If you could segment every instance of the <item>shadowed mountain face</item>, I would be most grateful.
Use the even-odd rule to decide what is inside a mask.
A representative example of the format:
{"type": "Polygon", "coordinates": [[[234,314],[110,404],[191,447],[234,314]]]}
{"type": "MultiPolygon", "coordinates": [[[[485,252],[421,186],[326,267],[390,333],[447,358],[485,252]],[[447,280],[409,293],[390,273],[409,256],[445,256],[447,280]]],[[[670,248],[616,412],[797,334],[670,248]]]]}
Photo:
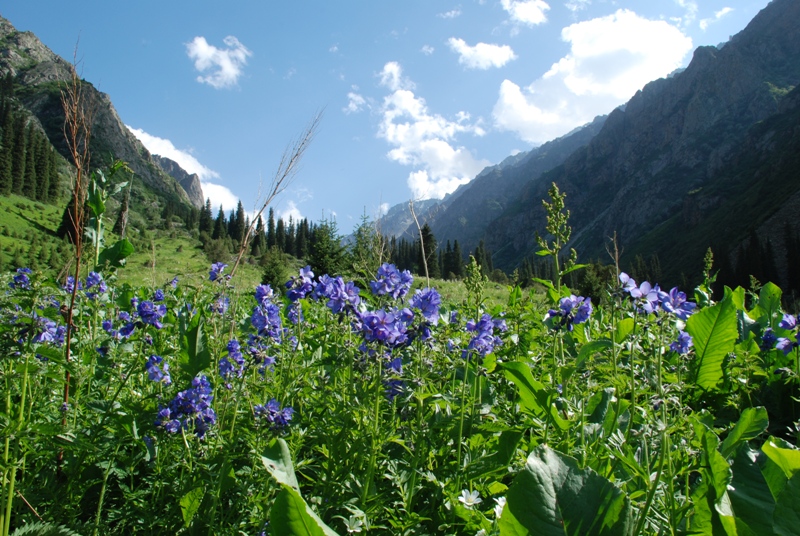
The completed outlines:
{"type": "MultiPolygon", "coordinates": [[[[623,107],[612,112],[594,138],[544,175],[530,178],[507,209],[489,225],[484,236],[487,247],[494,252],[494,265],[509,271],[536,250],[535,231],[544,232],[545,216],[541,201],[553,181],[566,193],[573,231],[572,244],[584,259],[606,258],[605,245],[615,231],[627,261],[637,254],[664,256],[661,252],[675,252],[663,267],[664,278],[675,280],[681,272],[698,273],[704,249],[719,242],[708,227],[702,227],[716,210],[736,217],[731,208],[742,202],[738,195],[748,195],[729,184],[737,163],[755,151],[767,158],[769,151],[785,151],[785,145],[757,142],[769,133],[752,130],[769,118],[775,126],[792,107],[782,104],[800,79],[800,3],[795,0],[774,0],[743,30],[722,47],[698,47],[688,68],[671,78],[651,82],[623,107]],[[707,229],[708,235],[693,236],[690,244],[685,233],[696,227],[707,229]]],[[[771,210],[777,210],[796,190],[800,179],[795,172],[792,184],[785,184],[783,193],[772,200],[771,210]]],[[[724,247],[733,248],[758,222],[755,214],[749,215],[754,221],[729,238],[724,247]]],[[[763,173],[737,178],[738,182],[755,183],[764,180],[763,173]]],[[[784,137],[792,134],[778,128],[774,133],[784,137]]]]}
{"type": "MultiPolygon", "coordinates": [[[[71,67],[69,63],[55,54],[30,32],[19,32],[5,19],[0,16],[0,77],[10,73],[15,82],[15,95],[26,109],[38,119],[51,142],[61,154],[70,160],[63,133],[64,119],[60,89],[66,81],[71,80],[71,67]]],[[[89,82],[81,81],[87,106],[92,115],[91,142],[93,165],[100,166],[111,158],[124,160],[144,184],[161,195],[179,202],[199,207],[203,204],[202,194],[189,196],[184,188],[158,166],[149,153],[125,126],[114,108],[108,95],[97,91],[89,82]]]]}

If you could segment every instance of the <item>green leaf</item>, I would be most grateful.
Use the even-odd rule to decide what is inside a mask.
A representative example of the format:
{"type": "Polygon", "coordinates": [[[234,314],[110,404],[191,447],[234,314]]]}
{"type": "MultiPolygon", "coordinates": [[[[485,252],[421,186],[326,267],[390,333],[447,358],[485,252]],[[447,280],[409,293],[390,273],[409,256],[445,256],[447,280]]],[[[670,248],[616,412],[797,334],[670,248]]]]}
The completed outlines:
{"type": "Polygon", "coordinates": [[[740,444],[755,438],[766,430],[769,423],[767,410],[763,407],[757,407],[753,408],[746,408],[742,413],[739,420],[723,442],[721,448],[721,453],[723,457],[728,458],[733,454],[740,444]]]}
{"type": "Polygon", "coordinates": [[[106,265],[113,267],[120,267],[124,265],[124,260],[134,252],[134,247],[132,243],[124,238],[109,247],[102,250],[98,259],[98,265],[101,267],[106,265]]]}
{"type": "Polygon", "coordinates": [[[632,318],[625,318],[616,323],[614,341],[618,344],[625,340],[633,331],[635,326],[634,319],[632,318]]]}
{"type": "Polygon", "coordinates": [[[760,289],[758,304],[749,313],[751,318],[758,320],[766,316],[765,326],[769,326],[772,324],[769,321],[775,313],[780,310],[782,294],[782,290],[774,283],[768,282],[760,289]]]}
{"type": "Polygon", "coordinates": [[[188,527],[196,513],[200,507],[204,496],[205,490],[201,487],[197,487],[185,494],[180,500],[181,510],[185,526],[188,527]]]}
{"type": "Polygon", "coordinates": [[[200,372],[208,368],[211,362],[211,354],[207,344],[207,337],[204,331],[204,318],[200,315],[196,315],[191,321],[187,330],[181,340],[182,346],[179,363],[183,371],[187,373],[189,377],[194,377],[200,372]]]}
{"type": "Polygon", "coordinates": [[[540,445],[530,454],[525,467],[516,477],[507,494],[507,503],[499,522],[500,534],[511,536],[534,534],[542,536],[581,535],[631,535],[634,529],[634,514],[629,500],[624,492],[589,468],[581,469],[575,459],[550,449],[545,445],[540,445]]]}
{"type": "Polygon", "coordinates": [[[575,364],[576,369],[581,369],[584,363],[590,356],[603,350],[612,347],[611,341],[604,339],[587,342],[587,343],[582,346],[575,364]]]}
{"type": "Polygon", "coordinates": [[[514,308],[521,301],[522,297],[522,291],[519,285],[515,285],[509,293],[508,304],[509,308],[514,308]]]}
{"type": "Polygon", "coordinates": [[[506,473],[516,452],[516,448],[524,432],[513,430],[507,430],[502,432],[497,440],[497,444],[488,450],[492,451],[491,455],[481,457],[467,466],[464,471],[466,481],[474,480],[501,470],[506,473]]]}
{"type": "Polygon", "coordinates": [[[763,453],[753,450],[746,444],[742,444],[735,454],[733,466],[733,476],[728,494],[736,516],[738,532],[742,533],[742,524],[752,533],[765,536],[773,534],[773,514],[775,507],[775,503],[768,486],[762,474],[760,466],[765,457],[763,453]]]}
{"type": "Polygon", "coordinates": [[[694,366],[696,370],[697,384],[705,390],[716,390],[723,378],[723,361],[726,355],[733,351],[738,335],[736,319],[736,310],[730,293],[727,289],[725,298],[714,306],[704,309],[690,317],[687,322],[686,330],[692,337],[696,355],[694,366]]]}
{"type": "Polygon", "coordinates": [[[776,534],[783,536],[795,536],[800,535],[800,472],[796,472],[787,482],[783,490],[778,497],[774,513],[774,526],[776,534]]]}
{"type": "Polygon", "coordinates": [[[777,500],[786,485],[787,481],[800,471],[800,451],[784,441],[771,437],[762,445],[761,449],[768,459],[762,469],[765,479],[774,498],[777,500]]]}
{"type": "Polygon", "coordinates": [[[276,498],[270,511],[270,527],[272,536],[337,536],[336,532],[331,529],[313,512],[297,491],[287,486],[283,486],[283,488],[276,498]]]}
{"type": "Polygon", "coordinates": [[[271,441],[261,457],[262,462],[269,473],[283,488],[276,498],[270,512],[271,534],[278,536],[298,536],[302,535],[325,536],[336,536],[335,532],[327,526],[309,506],[300,494],[288,445],[283,439],[278,438],[271,441]]]}
{"type": "Polygon", "coordinates": [[[576,270],[585,268],[590,265],[586,264],[576,264],[572,266],[561,272],[561,276],[566,275],[576,270]]]}
{"type": "Polygon", "coordinates": [[[548,395],[543,384],[534,379],[529,368],[525,363],[517,362],[506,362],[499,365],[499,366],[508,380],[515,384],[519,392],[521,405],[528,411],[538,415],[544,413],[544,408],[548,406],[548,395]]]}

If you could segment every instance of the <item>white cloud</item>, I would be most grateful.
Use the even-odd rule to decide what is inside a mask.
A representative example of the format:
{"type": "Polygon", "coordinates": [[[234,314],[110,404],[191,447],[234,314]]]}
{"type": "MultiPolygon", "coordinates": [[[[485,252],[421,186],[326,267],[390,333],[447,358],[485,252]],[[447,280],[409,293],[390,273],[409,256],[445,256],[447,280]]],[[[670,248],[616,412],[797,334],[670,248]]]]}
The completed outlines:
{"type": "Polygon", "coordinates": [[[573,12],[573,13],[584,9],[590,5],[592,0],[570,0],[565,3],[565,7],[569,10],[573,12]]]}
{"type": "Polygon", "coordinates": [[[131,132],[145,147],[150,153],[171,159],[187,172],[191,174],[196,173],[200,179],[204,197],[212,199],[215,210],[221,203],[226,211],[236,208],[239,200],[228,188],[222,185],[209,182],[210,179],[220,179],[219,174],[200,163],[190,152],[176,148],[170,140],[151,135],[141,129],[137,129],[127,125],[126,126],[131,132]]]}
{"type": "Polygon", "coordinates": [[[540,143],[564,134],[623,103],[648,82],[668,74],[681,66],[683,59],[692,49],[692,40],[666,21],[645,19],[628,10],[618,10],[615,14],[574,24],[562,29],[562,39],[571,44],[570,52],[553,65],[541,78],[524,88],[509,80],[503,81],[493,113],[496,125],[500,128],[517,132],[520,137],[532,143],[540,143]]]}
{"type": "Polygon", "coordinates": [[[402,89],[413,90],[415,86],[413,82],[407,79],[402,76],[402,69],[398,62],[387,62],[384,66],[380,74],[380,84],[386,87],[391,91],[395,91],[402,89]]]}
{"type": "Polygon", "coordinates": [[[329,48],[329,52],[334,53],[338,52],[338,44],[334,44],[329,48]]]}
{"type": "Polygon", "coordinates": [[[438,17],[446,19],[452,19],[457,17],[461,15],[462,13],[460,8],[456,8],[454,9],[446,12],[440,13],[439,12],[438,17]]]}
{"type": "Polygon", "coordinates": [[[303,219],[303,216],[296,204],[293,200],[289,200],[277,211],[279,217],[283,219],[287,225],[290,217],[291,217],[294,223],[295,223],[303,219]]]}
{"type": "Polygon", "coordinates": [[[696,0],[674,0],[681,8],[685,9],[685,13],[683,17],[677,19],[677,22],[683,26],[687,26],[691,24],[696,18],[698,10],[699,9],[696,0]]]}
{"type": "Polygon", "coordinates": [[[391,76],[382,77],[383,85],[390,89],[391,93],[385,97],[381,111],[382,119],[378,134],[393,147],[387,154],[390,159],[401,164],[417,168],[409,174],[408,184],[415,199],[442,198],[461,184],[468,182],[490,162],[475,158],[465,147],[455,146],[454,138],[460,134],[484,135],[485,131],[477,124],[467,124],[469,115],[464,112],[457,114],[458,121],[451,121],[429,111],[423,98],[417,97],[412,91],[413,83],[403,77],[400,65],[393,62],[385,66],[384,73],[391,73],[391,76]]]}
{"type": "Polygon", "coordinates": [[[714,12],[714,17],[710,18],[703,19],[699,21],[699,26],[701,30],[706,30],[709,25],[721,19],[721,18],[734,11],[732,7],[725,7],[718,11],[714,12]]]}
{"type": "Polygon", "coordinates": [[[435,49],[431,46],[426,44],[421,48],[421,52],[426,55],[432,55],[435,49]]]}
{"type": "Polygon", "coordinates": [[[389,203],[385,202],[379,205],[378,212],[378,218],[387,214],[390,208],[390,207],[389,203]]]}
{"type": "Polygon", "coordinates": [[[196,77],[198,82],[208,84],[217,89],[231,87],[237,84],[248,58],[252,53],[233,36],[227,36],[223,41],[228,48],[221,49],[209,44],[204,37],[198,36],[186,45],[188,57],[194,61],[195,68],[201,73],[210,73],[196,77]]]}
{"type": "Polygon", "coordinates": [[[348,114],[353,113],[357,113],[361,111],[366,105],[366,99],[361,95],[352,91],[347,94],[348,100],[348,105],[343,108],[344,113],[348,114]]]}
{"type": "Polygon", "coordinates": [[[504,10],[508,12],[512,21],[525,24],[532,26],[544,23],[547,19],[545,13],[550,7],[544,0],[501,0],[501,4],[504,10]]]}
{"type": "Polygon", "coordinates": [[[501,67],[517,57],[509,45],[498,45],[479,42],[474,46],[467,45],[465,41],[459,38],[451,37],[448,41],[451,50],[459,55],[459,63],[471,69],[480,69],[484,70],[494,67],[501,67]]]}

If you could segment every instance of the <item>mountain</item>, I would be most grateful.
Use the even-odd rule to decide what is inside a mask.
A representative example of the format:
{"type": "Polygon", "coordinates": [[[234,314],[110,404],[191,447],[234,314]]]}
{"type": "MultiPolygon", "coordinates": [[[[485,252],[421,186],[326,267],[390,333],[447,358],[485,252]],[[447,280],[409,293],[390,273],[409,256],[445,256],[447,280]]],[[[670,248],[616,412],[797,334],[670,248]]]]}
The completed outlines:
{"type": "MultiPolygon", "coordinates": [[[[746,28],[721,47],[698,47],[688,67],[674,76],[649,83],[624,106],[612,111],[596,135],[553,169],[526,182],[514,201],[488,226],[484,236],[487,248],[494,252],[494,266],[510,271],[536,250],[535,231],[543,231],[546,222],[541,200],[547,198],[547,189],[554,181],[566,195],[573,233],[571,242],[584,260],[605,258],[608,240],[615,232],[623,254],[623,267],[638,257],[659,256],[664,280],[678,281],[682,273],[699,273],[705,248],[716,244],[717,252],[733,262],[736,248],[771,214],[793,203],[800,185],[799,174],[785,169],[777,193],[766,190],[768,172],[742,174],[744,161],[757,168],[757,163],[787,161],[796,126],[786,114],[794,114],[794,90],[800,80],[800,2],[796,0],[773,0],[746,28]],[[760,196],[769,196],[770,203],[763,213],[752,208],[760,196]]],[[[436,234],[440,241],[450,236],[436,234]]]]}
{"type": "MultiPolygon", "coordinates": [[[[71,79],[71,65],[51,51],[32,32],[18,32],[7,19],[0,17],[0,77],[11,76],[14,84],[14,97],[38,120],[51,142],[60,153],[69,160],[68,150],[63,135],[64,116],[61,100],[60,86],[71,79]]],[[[113,158],[124,160],[145,185],[163,198],[199,208],[203,205],[202,195],[190,197],[181,185],[159,167],[145,148],[124,125],[113,106],[109,96],[95,89],[91,83],[82,80],[81,84],[86,102],[93,115],[91,143],[90,147],[93,157],[93,166],[98,166],[113,158]]]]}
{"type": "Polygon", "coordinates": [[[205,202],[201,185],[198,174],[190,174],[186,171],[176,162],[168,158],[157,155],[152,155],[153,160],[160,168],[177,181],[187,194],[190,200],[195,207],[202,207],[205,202]]]}

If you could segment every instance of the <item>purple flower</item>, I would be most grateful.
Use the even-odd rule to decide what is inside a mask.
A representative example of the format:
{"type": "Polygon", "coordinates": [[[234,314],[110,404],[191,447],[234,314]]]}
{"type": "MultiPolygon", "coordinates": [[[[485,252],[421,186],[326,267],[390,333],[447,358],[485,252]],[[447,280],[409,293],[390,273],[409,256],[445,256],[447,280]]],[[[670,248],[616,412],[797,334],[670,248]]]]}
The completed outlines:
{"type": "Polygon", "coordinates": [[[211,269],[209,275],[209,280],[213,282],[218,280],[222,274],[224,270],[228,265],[221,262],[211,264],[211,269]]]}
{"type": "Polygon", "coordinates": [[[369,284],[373,294],[377,296],[388,295],[395,299],[400,299],[404,297],[410,289],[413,282],[413,277],[408,270],[399,271],[394,264],[384,263],[378,270],[376,279],[369,284]]]}
{"type": "Polygon", "coordinates": [[[632,278],[625,272],[621,272],[619,275],[619,280],[622,285],[622,290],[629,293],[633,290],[637,288],[636,281],[632,278]]]}
{"type": "Polygon", "coordinates": [[[560,318],[557,324],[553,324],[554,328],[566,327],[568,331],[573,331],[573,324],[580,324],[587,321],[593,310],[591,302],[591,298],[585,298],[581,296],[569,295],[571,296],[562,298],[559,302],[559,310],[549,310],[546,320],[552,318],[560,318]]]}
{"type": "Polygon", "coordinates": [[[483,314],[478,321],[470,319],[466,324],[466,330],[475,334],[468,343],[467,348],[462,351],[462,358],[467,359],[474,354],[485,356],[493,352],[494,348],[502,344],[502,340],[493,334],[495,330],[504,331],[508,328],[503,320],[494,319],[488,314],[483,314]]]}
{"type": "Polygon", "coordinates": [[[234,375],[237,377],[241,378],[244,372],[245,362],[241,349],[240,344],[236,339],[231,339],[227,345],[228,355],[220,360],[219,365],[219,371],[220,375],[223,379],[228,380],[234,375]]]}
{"type": "Polygon", "coordinates": [[[272,429],[280,430],[288,425],[292,418],[295,410],[289,406],[281,409],[279,402],[273,398],[264,405],[259,404],[254,407],[255,419],[262,418],[270,424],[272,429]]]}
{"type": "Polygon", "coordinates": [[[439,309],[441,305],[441,297],[435,289],[431,288],[427,288],[423,290],[417,290],[408,304],[413,308],[419,310],[425,319],[432,324],[437,324],[439,317],[439,309]]]}
{"type": "Polygon", "coordinates": [[[782,319],[780,323],[779,322],[779,327],[786,330],[793,330],[797,327],[798,321],[797,317],[793,315],[784,314],[782,319]]]}
{"type": "Polygon", "coordinates": [[[161,289],[157,289],[154,293],[153,298],[153,302],[159,302],[164,300],[165,299],[165,295],[163,290],[161,289]]]}
{"type": "Polygon", "coordinates": [[[298,325],[303,319],[302,308],[299,302],[294,302],[288,306],[286,315],[289,321],[294,325],[298,325]]]}
{"type": "Polygon", "coordinates": [[[212,389],[206,377],[202,375],[192,380],[192,388],[179,392],[167,407],[163,407],[159,410],[155,425],[163,428],[170,433],[176,433],[182,429],[187,430],[193,427],[198,438],[203,439],[210,426],[216,423],[216,415],[211,406],[213,399],[212,389]]]}
{"type": "Polygon", "coordinates": [[[178,285],[179,280],[177,276],[175,276],[169,283],[173,289],[176,289],[178,285]]]}
{"type": "Polygon", "coordinates": [[[161,304],[162,305],[155,306],[153,302],[148,300],[146,300],[139,303],[137,307],[137,311],[140,318],[143,323],[152,325],[160,330],[163,326],[159,320],[165,316],[167,310],[165,305],[161,304]]]}
{"type": "Polygon", "coordinates": [[[274,296],[274,292],[270,285],[265,285],[263,284],[256,287],[255,292],[255,296],[256,300],[259,305],[263,305],[265,301],[271,301],[274,296]]]}
{"type": "Polygon", "coordinates": [[[278,307],[271,303],[267,302],[262,306],[258,306],[254,307],[251,317],[251,323],[257,331],[259,336],[268,336],[276,341],[280,341],[282,329],[282,321],[280,315],[280,311],[278,307]]]}
{"type": "Polygon", "coordinates": [[[22,289],[26,290],[30,289],[30,280],[28,276],[32,271],[28,268],[19,268],[15,271],[17,275],[13,276],[13,280],[9,283],[9,287],[13,289],[22,289]]]}
{"type": "Polygon", "coordinates": [[[677,353],[681,355],[687,354],[689,350],[693,345],[693,341],[691,336],[687,333],[683,331],[680,331],[677,340],[670,344],[670,350],[677,353]]]}
{"type": "Polygon", "coordinates": [[[372,312],[368,311],[360,314],[359,317],[360,329],[364,335],[365,340],[369,342],[377,342],[389,347],[394,347],[403,345],[408,341],[407,326],[396,312],[381,310],[372,312]]]}
{"type": "Polygon", "coordinates": [[[293,302],[306,297],[309,293],[313,291],[313,281],[314,275],[309,265],[300,270],[299,275],[291,278],[285,285],[288,290],[287,295],[288,299],[293,302]]]}
{"type": "Polygon", "coordinates": [[[34,335],[32,341],[36,343],[57,342],[57,329],[58,327],[55,321],[45,317],[36,317],[38,328],[36,335],[34,335]]]}
{"type": "Polygon", "coordinates": [[[168,386],[172,383],[169,373],[169,364],[164,362],[162,367],[158,366],[163,362],[163,357],[156,355],[151,355],[148,359],[145,368],[150,380],[156,382],[163,383],[168,386]]]}
{"type": "Polygon", "coordinates": [[[764,331],[761,340],[760,349],[765,350],[770,349],[774,347],[778,340],[778,338],[774,331],[771,327],[767,327],[764,331]]]}
{"type": "Polygon", "coordinates": [[[696,303],[687,300],[686,294],[678,290],[675,286],[668,294],[662,291],[658,291],[658,298],[663,309],[669,313],[675,314],[680,319],[686,321],[696,308],[696,303]]]}
{"type": "Polygon", "coordinates": [[[223,315],[228,311],[230,301],[228,297],[224,295],[217,295],[216,299],[212,303],[210,306],[210,310],[214,313],[221,315],[223,315]]]}
{"type": "Polygon", "coordinates": [[[775,347],[780,350],[785,354],[783,355],[788,355],[792,350],[800,346],[797,341],[800,339],[800,333],[796,337],[795,341],[784,337],[778,338],[775,347]]]}
{"type": "Polygon", "coordinates": [[[328,299],[326,305],[333,313],[337,314],[343,311],[350,312],[355,312],[356,308],[360,304],[359,288],[352,282],[345,283],[342,277],[338,277],[332,278],[326,274],[319,278],[319,281],[314,290],[314,297],[318,299],[328,299]]]}

